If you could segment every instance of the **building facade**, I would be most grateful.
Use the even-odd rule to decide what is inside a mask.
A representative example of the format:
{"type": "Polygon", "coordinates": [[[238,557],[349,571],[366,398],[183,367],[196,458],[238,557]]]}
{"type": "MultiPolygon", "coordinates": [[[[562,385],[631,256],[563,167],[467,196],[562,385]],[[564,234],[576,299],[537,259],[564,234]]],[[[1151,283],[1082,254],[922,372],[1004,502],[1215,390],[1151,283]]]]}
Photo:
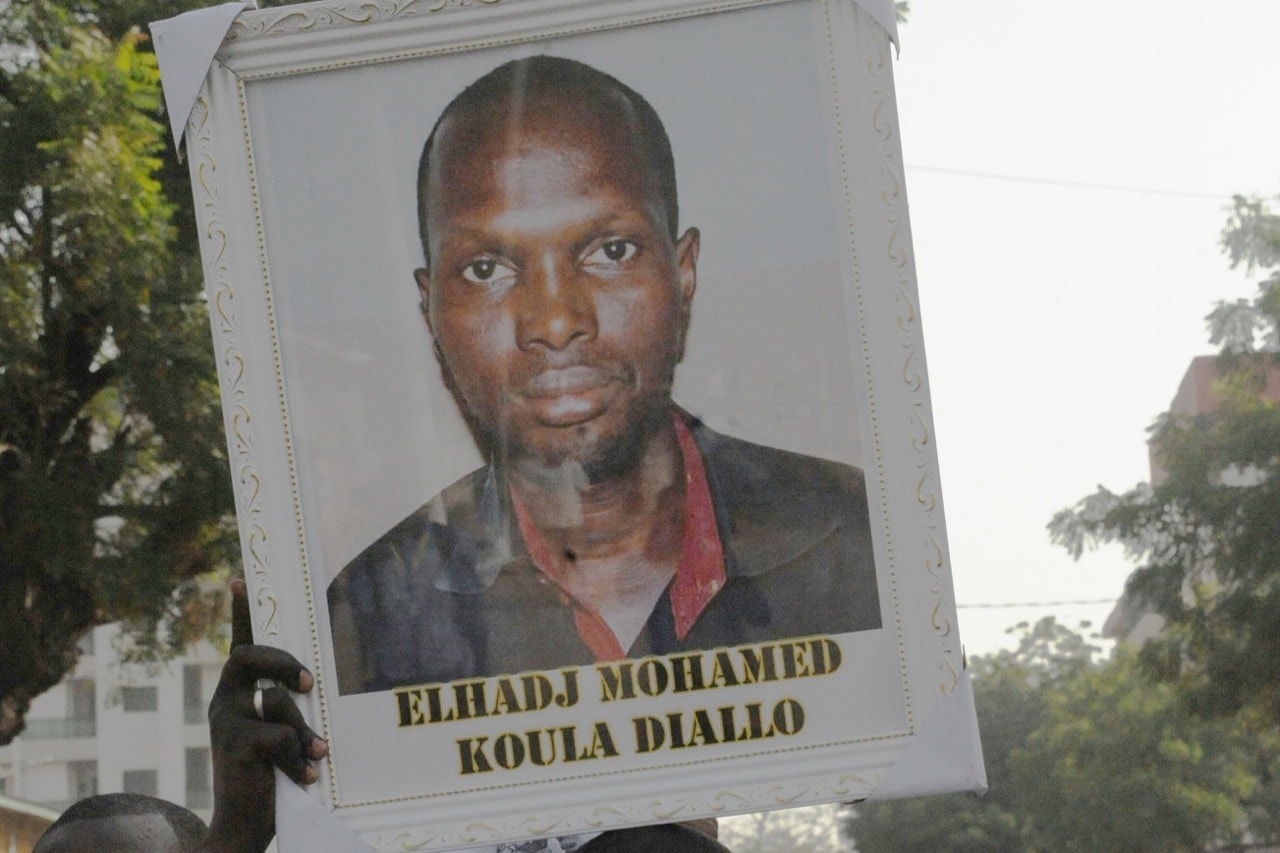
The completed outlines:
{"type": "Polygon", "coordinates": [[[76,800],[98,793],[131,792],[156,796],[191,808],[207,822],[211,815],[212,788],[207,707],[219,677],[224,658],[211,643],[201,642],[167,664],[149,666],[122,663],[115,648],[121,630],[115,625],[98,626],[83,639],[78,665],[60,684],[33,700],[24,732],[0,752],[0,795],[40,806],[57,813],[76,800]]]}
{"type": "MultiPolygon", "coordinates": [[[[1174,418],[1210,418],[1222,407],[1223,400],[1217,355],[1193,357],[1170,404],[1169,415],[1174,418]]],[[[1135,600],[1126,591],[1119,599],[1103,625],[1102,636],[1140,646],[1159,634],[1164,628],[1163,618],[1135,600]]],[[[1219,472],[1214,480],[1217,485],[1248,487],[1256,484],[1259,472],[1233,468],[1219,472]]],[[[1263,400],[1280,404],[1280,368],[1270,364],[1265,371],[1265,381],[1260,393],[1263,400]]],[[[1167,480],[1168,474],[1160,464],[1157,444],[1153,440],[1148,447],[1151,486],[1159,486],[1167,480]]]]}

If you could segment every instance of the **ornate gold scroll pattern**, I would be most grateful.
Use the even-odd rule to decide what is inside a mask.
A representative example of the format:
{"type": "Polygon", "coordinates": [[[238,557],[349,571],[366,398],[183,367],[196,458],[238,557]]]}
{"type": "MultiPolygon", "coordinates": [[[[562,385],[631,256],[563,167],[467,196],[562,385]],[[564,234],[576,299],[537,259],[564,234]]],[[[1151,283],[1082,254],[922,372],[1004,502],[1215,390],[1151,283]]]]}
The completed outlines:
{"type": "MultiPolygon", "coordinates": [[[[270,354],[274,370],[276,395],[289,481],[289,495],[292,501],[297,550],[302,577],[310,578],[298,472],[298,467],[292,435],[280,339],[267,250],[263,208],[258,183],[248,111],[247,93],[244,78],[237,77],[235,83],[240,115],[241,138],[249,180],[249,191],[252,207],[263,302],[270,341],[270,354]]],[[[319,633],[310,583],[304,585],[312,659],[321,660],[319,633]]],[[[321,725],[324,737],[332,743],[323,668],[315,668],[316,690],[321,706],[321,725]]],[[[274,623],[277,609],[274,597],[270,595],[270,587],[266,587],[267,595],[258,595],[258,604],[266,610],[267,621],[274,623]]],[[[330,763],[327,779],[333,800],[337,801],[340,794],[336,760],[330,763]]],[[[250,550],[265,563],[265,553],[257,554],[254,546],[266,544],[264,532],[261,537],[250,537],[250,550]]]]}
{"type": "Polygon", "coordinates": [[[253,418],[248,402],[244,359],[237,322],[236,301],[227,254],[228,240],[218,183],[218,169],[209,112],[208,88],[201,92],[192,115],[186,136],[194,174],[196,199],[204,226],[201,233],[205,263],[206,290],[209,296],[214,343],[218,358],[221,387],[228,424],[228,434],[247,571],[253,575],[257,621],[262,628],[260,639],[271,640],[278,636],[277,603],[270,583],[266,549],[267,534],[263,523],[262,481],[256,459],[252,426],[253,418]]]}
{"type": "Polygon", "coordinates": [[[861,800],[872,793],[879,783],[879,775],[842,774],[837,776],[721,791],[710,796],[663,798],[595,808],[585,816],[540,815],[493,821],[469,821],[457,827],[400,829],[373,838],[379,849],[420,850],[429,846],[492,843],[511,838],[533,835],[567,835],[598,831],[641,822],[672,822],[704,814],[731,814],[791,807],[820,802],[861,800]]]}
{"type": "MultiPolygon", "coordinates": [[[[913,449],[917,452],[917,459],[927,455],[926,450],[930,442],[930,434],[921,405],[913,405],[910,411],[911,439],[913,449]]],[[[904,374],[904,381],[910,386],[909,378],[904,374]]]]}
{"type": "MultiPolygon", "coordinates": [[[[838,45],[833,24],[833,13],[842,16],[844,25],[861,16],[860,26],[866,27],[867,16],[855,3],[842,0],[824,0],[822,7],[826,38],[828,82],[832,96],[835,135],[841,176],[851,276],[850,284],[854,300],[857,329],[865,364],[873,364],[868,348],[869,331],[858,239],[860,228],[855,206],[849,150],[850,134],[846,127],[846,110],[842,96],[842,85],[849,75],[838,59],[850,54],[842,40],[838,45]]],[[[874,483],[878,493],[880,522],[883,533],[883,551],[877,555],[877,574],[886,580],[891,609],[908,730],[914,731],[914,715],[904,642],[904,626],[897,566],[895,535],[885,469],[886,463],[881,433],[875,372],[867,369],[865,376],[867,419],[873,449],[874,483]]],[[[862,131],[860,123],[852,130],[855,141],[862,131]]],[[[863,159],[859,156],[856,166],[863,167],[863,159]]]]}
{"type": "Polygon", "coordinates": [[[952,659],[956,656],[955,637],[946,600],[946,568],[941,539],[941,505],[937,488],[937,465],[927,413],[927,384],[924,379],[920,329],[915,287],[910,268],[910,235],[903,193],[905,182],[895,123],[895,108],[892,92],[888,36],[877,26],[865,26],[867,53],[866,68],[872,83],[871,128],[878,142],[880,157],[879,171],[881,196],[887,212],[888,235],[885,247],[893,277],[902,362],[901,375],[909,402],[908,420],[912,427],[911,442],[919,475],[915,492],[922,523],[923,568],[928,575],[931,598],[930,621],[938,651],[937,668],[942,694],[948,694],[959,681],[952,659]]]}
{"type": "Polygon", "coordinates": [[[501,0],[355,0],[301,8],[286,8],[237,18],[227,36],[228,40],[244,40],[265,36],[385,22],[400,18],[479,6],[492,6],[501,0]]]}

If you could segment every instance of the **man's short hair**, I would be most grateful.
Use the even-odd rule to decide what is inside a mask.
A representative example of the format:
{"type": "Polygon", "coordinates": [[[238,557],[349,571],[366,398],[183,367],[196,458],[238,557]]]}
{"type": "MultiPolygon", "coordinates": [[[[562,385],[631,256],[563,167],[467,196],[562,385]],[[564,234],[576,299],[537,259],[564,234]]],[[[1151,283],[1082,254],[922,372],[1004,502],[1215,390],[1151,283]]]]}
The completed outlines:
{"type": "Polygon", "coordinates": [[[162,799],[141,794],[125,793],[117,793],[92,796],[78,801],[70,806],[46,831],[34,849],[38,853],[46,848],[41,846],[46,839],[52,839],[59,834],[55,830],[72,831],[75,824],[85,821],[144,815],[156,815],[164,819],[172,829],[183,849],[192,848],[206,836],[207,828],[201,819],[188,809],[162,799]]]}
{"type": "Polygon", "coordinates": [[[558,57],[540,55],[508,62],[477,79],[447,105],[436,122],[424,146],[418,169],[418,208],[420,237],[427,266],[431,265],[427,218],[429,163],[436,135],[444,121],[453,115],[474,112],[484,107],[500,107],[514,100],[533,101],[543,93],[573,93],[592,106],[613,105],[620,99],[630,110],[619,114],[619,120],[628,122],[631,137],[636,147],[645,157],[662,205],[672,241],[677,240],[678,208],[674,159],[667,133],[655,110],[641,95],[617,79],[582,62],[558,57]]]}
{"type": "Polygon", "coordinates": [[[674,824],[661,824],[605,832],[580,848],[580,853],[650,853],[655,850],[667,853],[730,853],[729,849],[711,837],[686,825],[674,824]]]}

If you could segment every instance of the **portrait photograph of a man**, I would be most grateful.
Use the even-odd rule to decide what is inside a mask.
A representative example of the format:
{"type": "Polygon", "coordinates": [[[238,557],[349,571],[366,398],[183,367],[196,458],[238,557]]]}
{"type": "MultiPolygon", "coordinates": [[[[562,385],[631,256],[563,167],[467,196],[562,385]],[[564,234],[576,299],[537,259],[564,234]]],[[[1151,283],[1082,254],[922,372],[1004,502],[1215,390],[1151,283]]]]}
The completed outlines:
{"type": "Polygon", "coordinates": [[[425,262],[414,274],[442,376],[486,463],[412,512],[348,563],[327,590],[341,694],[788,638],[866,630],[881,626],[864,477],[858,468],[721,435],[672,401],[672,387],[695,310],[700,232],[681,225],[673,151],[661,120],[647,100],[617,79],[575,60],[540,55],[505,63],[472,83],[445,108],[425,144],[417,175],[419,229],[425,262]]]}
{"type": "MultiPolygon", "coordinates": [[[[569,4],[506,0],[439,5],[304,6],[246,12],[210,72],[210,120],[188,130],[237,511],[257,639],[295,654],[316,678],[300,709],[330,744],[321,799],[352,827],[389,849],[443,849],[804,803],[856,801],[912,775],[971,714],[956,624],[892,91],[892,46],[883,27],[856,4],[828,2],[569,4]]],[[[923,775],[968,786],[969,751],[957,770],[923,775]]]]}

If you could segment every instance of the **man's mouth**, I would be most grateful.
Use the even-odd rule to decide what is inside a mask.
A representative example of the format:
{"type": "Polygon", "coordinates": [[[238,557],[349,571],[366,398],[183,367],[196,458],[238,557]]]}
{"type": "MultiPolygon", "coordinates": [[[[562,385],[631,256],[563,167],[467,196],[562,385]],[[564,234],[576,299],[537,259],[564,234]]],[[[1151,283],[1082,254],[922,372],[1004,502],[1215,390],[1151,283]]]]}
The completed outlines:
{"type": "Polygon", "coordinates": [[[535,410],[539,420],[550,426],[570,426],[595,418],[606,408],[624,377],[620,376],[618,371],[599,366],[581,364],[543,370],[532,377],[521,387],[520,394],[535,410]]]}

